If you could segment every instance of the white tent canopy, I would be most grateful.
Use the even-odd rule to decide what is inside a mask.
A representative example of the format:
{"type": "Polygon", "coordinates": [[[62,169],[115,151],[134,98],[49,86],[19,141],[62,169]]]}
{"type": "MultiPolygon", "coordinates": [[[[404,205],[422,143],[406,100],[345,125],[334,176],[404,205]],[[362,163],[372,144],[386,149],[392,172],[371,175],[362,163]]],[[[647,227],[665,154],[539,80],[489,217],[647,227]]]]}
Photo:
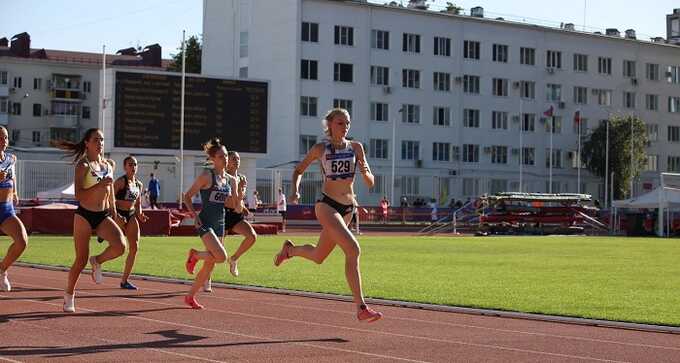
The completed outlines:
{"type": "Polygon", "coordinates": [[[639,208],[656,209],[660,207],[663,208],[680,208],[680,189],[668,187],[663,187],[659,186],[650,192],[630,199],[620,200],[613,201],[613,206],[617,208],[639,208]]]}
{"type": "Polygon", "coordinates": [[[48,199],[75,199],[74,184],[72,183],[60,187],[37,193],[37,198],[45,200],[48,199]]]}

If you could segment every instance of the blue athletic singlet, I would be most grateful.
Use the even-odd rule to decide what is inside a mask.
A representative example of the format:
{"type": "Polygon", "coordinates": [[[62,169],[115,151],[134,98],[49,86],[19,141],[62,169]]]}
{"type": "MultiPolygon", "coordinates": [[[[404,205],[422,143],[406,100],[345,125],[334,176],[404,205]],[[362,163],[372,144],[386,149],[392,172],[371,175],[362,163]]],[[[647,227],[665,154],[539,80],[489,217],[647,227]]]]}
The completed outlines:
{"type": "Polygon", "coordinates": [[[355,175],[356,165],[356,156],[353,148],[351,142],[347,141],[345,149],[335,149],[329,140],[324,140],[324,151],[320,159],[322,172],[327,180],[349,179],[353,179],[355,175]]]}
{"type": "Polygon", "coordinates": [[[227,197],[231,196],[231,188],[228,177],[222,186],[217,183],[216,176],[213,170],[210,170],[212,183],[209,188],[200,190],[200,195],[202,203],[202,211],[198,214],[203,226],[198,230],[200,237],[212,230],[219,237],[224,236],[224,217],[225,219],[224,202],[227,197]]]}
{"type": "Polygon", "coordinates": [[[16,157],[12,154],[5,152],[5,158],[0,161],[0,171],[4,171],[6,174],[4,179],[0,181],[0,189],[12,189],[14,186],[14,177],[15,171],[16,157]]]}

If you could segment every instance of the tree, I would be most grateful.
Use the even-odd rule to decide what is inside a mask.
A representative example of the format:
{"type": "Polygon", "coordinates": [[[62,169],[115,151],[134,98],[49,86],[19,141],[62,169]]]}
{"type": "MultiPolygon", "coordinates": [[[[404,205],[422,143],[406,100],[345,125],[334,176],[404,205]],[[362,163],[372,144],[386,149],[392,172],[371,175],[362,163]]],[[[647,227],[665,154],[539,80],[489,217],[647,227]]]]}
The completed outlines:
{"type": "MultiPolygon", "coordinates": [[[[645,150],[648,139],[644,122],[640,118],[631,115],[623,116],[613,116],[608,120],[609,126],[609,173],[614,173],[614,182],[613,195],[615,199],[621,199],[626,195],[630,196],[630,180],[639,175],[646,165],[647,159],[645,150]],[[633,160],[631,163],[631,137],[633,141],[633,160]],[[631,122],[633,131],[631,136],[631,122]]],[[[606,172],[605,162],[606,158],[606,122],[603,122],[595,129],[584,143],[582,149],[581,156],[586,168],[593,174],[603,178],[606,172]]]]}
{"type": "MultiPolygon", "coordinates": [[[[186,52],[187,52],[185,69],[187,73],[194,73],[201,74],[201,61],[202,45],[199,36],[193,35],[186,40],[186,52]]],[[[182,72],[182,47],[180,43],[177,54],[171,54],[173,60],[167,69],[169,71],[182,72]]]]}
{"type": "Polygon", "coordinates": [[[453,3],[449,2],[446,3],[446,8],[444,12],[445,12],[458,15],[459,14],[460,14],[463,9],[462,7],[458,6],[453,3]]]}

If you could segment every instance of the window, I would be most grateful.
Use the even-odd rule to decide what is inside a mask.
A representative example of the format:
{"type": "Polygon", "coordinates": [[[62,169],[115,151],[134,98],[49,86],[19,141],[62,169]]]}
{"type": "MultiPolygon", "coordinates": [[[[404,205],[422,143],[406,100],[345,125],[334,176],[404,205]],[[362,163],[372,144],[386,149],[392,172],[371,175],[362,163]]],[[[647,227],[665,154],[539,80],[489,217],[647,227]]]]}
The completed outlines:
{"type": "Polygon", "coordinates": [[[376,85],[389,86],[389,68],[381,66],[371,66],[370,72],[371,82],[372,85],[376,85]]]}
{"type": "Polygon", "coordinates": [[[587,72],[588,70],[588,56],[583,54],[575,54],[573,55],[574,61],[574,65],[573,63],[574,71],[579,72],[587,72]]]}
{"type": "Polygon", "coordinates": [[[420,195],[419,188],[419,177],[415,176],[402,176],[401,181],[402,186],[401,190],[403,195],[420,195]]]}
{"type": "Polygon", "coordinates": [[[632,78],[636,77],[636,61],[624,60],[623,63],[623,76],[625,77],[632,78]]]}
{"type": "Polygon", "coordinates": [[[0,114],[4,114],[8,113],[9,105],[8,107],[9,103],[8,99],[4,98],[0,98],[0,114]]]}
{"type": "Polygon", "coordinates": [[[467,59],[474,59],[479,60],[480,58],[480,42],[476,41],[471,41],[465,40],[463,44],[464,45],[463,54],[464,58],[467,59]]]}
{"type": "Polygon", "coordinates": [[[22,78],[20,77],[14,77],[13,80],[13,87],[16,88],[22,88],[22,78]]]}
{"type": "Polygon", "coordinates": [[[333,107],[336,108],[343,108],[347,110],[351,117],[352,115],[352,100],[346,99],[334,99],[333,102],[333,107]]]}
{"type": "Polygon", "coordinates": [[[479,162],[479,145],[473,144],[464,144],[463,147],[463,162],[470,163],[475,163],[479,162]]]}
{"type": "Polygon", "coordinates": [[[420,88],[420,70],[404,69],[402,71],[402,86],[406,88],[420,88]]]}
{"type": "Polygon", "coordinates": [[[32,134],[32,142],[36,143],[40,143],[40,131],[33,131],[32,134]]]}
{"type": "Polygon", "coordinates": [[[443,143],[433,142],[433,148],[432,161],[442,161],[446,162],[450,161],[450,150],[451,148],[450,143],[443,143]]]}
{"type": "Polygon", "coordinates": [[[439,72],[434,72],[433,75],[433,82],[434,90],[437,91],[449,92],[450,90],[450,75],[449,73],[439,72]]]}
{"type": "Polygon", "coordinates": [[[248,68],[247,66],[245,67],[239,67],[239,78],[245,79],[248,78],[248,68]]]}
{"type": "Polygon", "coordinates": [[[247,31],[243,31],[241,32],[240,33],[239,54],[240,58],[244,58],[248,57],[248,41],[249,35],[247,31]]]}
{"type": "Polygon", "coordinates": [[[600,89],[595,89],[594,92],[597,96],[598,101],[598,105],[610,106],[611,105],[612,97],[612,90],[600,89]]]}
{"type": "Polygon", "coordinates": [[[645,69],[646,67],[646,79],[649,80],[654,81],[658,81],[659,79],[659,65],[657,64],[647,63],[645,69]]]}
{"type": "Polygon", "coordinates": [[[574,103],[577,104],[586,104],[588,103],[587,98],[587,93],[588,89],[585,87],[575,86],[574,89],[574,103]]]}
{"type": "Polygon", "coordinates": [[[420,160],[419,153],[419,142],[415,141],[403,140],[401,147],[401,155],[402,153],[401,160],[420,160]]]}
{"type": "Polygon", "coordinates": [[[474,94],[479,94],[480,92],[479,84],[480,82],[480,78],[479,76],[469,75],[464,75],[463,78],[463,88],[465,93],[474,94]]]}
{"type": "Polygon", "coordinates": [[[680,126],[668,126],[668,141],[671,142],[680,142],[680,126]]]}
{"type": "Polygon", "coordinates": [[[441,107],[435,106],[433,110],[433,124],[439,126],[450,126],[450,108],[448,107],[441,107]]]}
{"type": "Polygon", "coordinates": [[[646,125],[647,139],[651,142],[658,141],[658,125],[656,124],[648,124],[646,125]]]}
{"type": "Polygon", "coordinates": [[[40,78],[34,78],[33,81],[34,81],[33,85],[33,89],[36,90],[40,90],[42,85],[42,79],[40,78]]]}
{"type": "Polygon", "coordinates": [[[12,115],[21,115],[21,103],[15,102],[16,103],[12,103],[12,115]]]}
{"type": "Polygon", "coordinates": [[[548,50],[546,53],[546,67],[551,68],[555,68],[560,69],[561,67],[561,53],[560,51],[548,50]]]}
{"type": "Polygon", "coordinates": [[[520,64],[527,65],[531,65],[531,66],[535,65],[535,50],[536,49],[532,48],[521,47],[520,50],[520,64]]]}
{"type": "Polygon", "coordinates": [[[434,37],[434,55],[437,56],[445,56],[449,57],[450,55],[451,38],[441,37],[434,37]]]}
{"type": "Polygon", "coordinates": [[[535,165],[535,148],[531,147],[523,147],[522,150],[522,159],[521,161],[523,165],[535,165]]]}
{"type": "Polygon", "coordinates": [[[611,67],[612,59],[607,57],[598,57],[598,73],[600,74],[607,75],[611,75],[611,67]]]}
{"type": "MultiPolygon", "coordinates": [[[[562,168],[562,157],[561,150],[559,149],[553,149],[552,152],[552,167],[554,168],[558,168],[558,169],[562,168]]],[[[546,161],[545,166],[546,168],[550,168],[550,160],[551,162],[550,153],[550,149],[546,149],[546,161]]]]}
{"type": "Polygon", "coordinates": [[[680,66],[668,66],[667,75],[667,80],[669,83],[676,84],[680,83],[680,66]]]}
{"type": "Polygon", "coordinates": [[[369,155],[371,158],[384,159],[388,158],[388,139],[371,139],[370,142],[369,155]]]}
{"type": "Polygon", "coordinates": [[[7,85],[8,83],[8,75],[7,71],[0,71],[0,85],[7,85]]]}
{"type": "Polygon", "coordinates": [[[403,52],[420,53],[420,35],[416,34],[403,33],[403,47],[402,45],[403,52]]]}
{"type": "Polygon", "coordinates": [[[522,131],[527,132],[534,132],[535,130],[535,114],[531,113],[526,113],[522,114],[522,131]]]}
{"type": "Polygon", "coordinates": [[[644,171],[658,171],[658,155],[649,155],[648,153],[647,157],[647,161],[645,166],[644,171]]]}
{"type": "Polygon", "coordinates": [[[492,60],[495,62],[507,63],[508,61],[508,46],[506,45],[497,44],[493,44],[492,53],[492,60]]]}
{"type": "Polygon", "coordinates": [[[372,102],[370,107],[371,107],[370,111],[371,115],[371,120],[376,121],[381,121],[385,122],[389,120],[388,113],[388,104],[386,103],[380,103],[372,102]]]}
{"type": "Polygon", "coordinates": [[[402,115],[402,122],[407,123],[420,123],[420,106],[413,104],[404,104],[401,109],[402,115]]]}
{"type": "Polygon", "coordinates": [[[480,193],[479,186],[479,179],[475,178],[463,178],[463,195],[466,196],[478,197],[480,193]]]}
{"type": "Polygon", "coordinates": [[[503,111],[492,111],[492,129],[500,129],[507,130],[508,128],[508,113],[503,111]]]}
{"type": "Polygon", "coordinates": [[[301,59],[301,78],[311,80],[318,80],[318,62],[315,60],[311,60],[301,59]]]}
{"type": "Polygon", "coordinates": [[[20,139],[20,132],[21,130],[14,129],[13,131],[12,129],[11,141],[15,143],[19,141],[20,139]]]}
{"type": "Polygon", "coordinates": [[[668,101],[668,112],[675,113],[676,113],[680,112],[680,97],[676,96],[669,96],[668,101]]]}
{"type": "Polygon", "coordinates": [[[301,40],[307,42],[318,42],[318,31],[319,27],[318,23],[303,22],[302,25],[301,36],[301,40]]]}
{"type": "Polygon", "coordinates": [[[556,102],[558,102],[562,100],[561,95],[561,85],[555,84],[547,84],[547,91],[546,93],[547,97],[547,101],[556,102]]]}
{"type": "Polygon", "coordinates": [[[381,30],[372,30],[371,35],[371,48],[378,49],[389,50],[389,32],[381,30]]]}
{"type": "Polygon", "coordinates": [[[500,146],[496,145],[491,147],[491,162],[494,164],[507,164],[508,147],[506,146],[500,146]]]}
{"type": "Polygon", "coordinates": [[[635,108],[636,106],[636,101],[635,103],[636,96],[635,92],[630,92],[624,91],[623,94],[623,106],[626,108],[635,108]]]}
{"type": "Polygon", "coordinates": [[[315,145],[317,141],[317,137],[313,135],[300,135],[300,149],[299,151],[301,155],[304,155],[308,153],[311,148],[315,145]]]}
{"type": "Polygon", "coordinates": [[[339,82],[353,82],[353,64],[338,63],[334,63],[334,81],[339,82]]]}
{"type": "Polygon", "coordinates": [[[369,189],[369,193],[374,194],[383,194],[385,190],[385,179],[384,175],[376,174],[374,176],[374,183],[373,187],[369,189]]]}
{"type": "Polygon", "coordinates": [[[309,96],[301,96],[300,100],[300,104],[301,116],[317,117],[318,114],[317,111],[318,98],[309,96]]]}
{"type": "Polygon", "coordinates": [[[680,172],[680,156],[668,156],[668,166],[667,171],[670,172],[680,172]]]}
{"type": "Polygon", "coordinates": [[[553,134],[560,134],[562,129],[562,117],[560,116],[554,116],[549,118],[548,118],[545,124],[545,131],[548,133],[552,132],[551,131],[551,123],[552,125],[552,130],[553,134]]]}
{"type": "Polygon", "coordinates": [[[645,97],[645,107],[647,110],[654,111],[658,111],[658,95],[652,94],[647,94],[645,97]]]}
{"type": "Polygon", "coordinates": [[[82,109],[82,118],[85,119],[90,119],[91,115],[91,108],[88,106],[83,106],[82,109]]]}
{"type": "Polygon", "coordinates": [[[463,111],[464,115],[463,119],[463,125],[464,127],[473,128],[479,128],[479,123],[480,111],[477,109],[464,109],[463,111]]]}
{"type": "Polygon", "coordinates": [[[525,99],[535,99],[535,82],[533,81],[521,81],[520,84],[520,96],[525,99]]]}
{"type": "Polygon", "coordinates": [[[508,97],[508,81],[507,79],[497,78],[493,78],[492,83],[493,84],[492,91],[494,96],[508,97]]]}
{"type": "Polygon", "coordinates": [[[334,44],[339,45],[343,45],[352,46],[354,45],[353,38],[353,27],[335,25],[334,30],[334,44]]]}

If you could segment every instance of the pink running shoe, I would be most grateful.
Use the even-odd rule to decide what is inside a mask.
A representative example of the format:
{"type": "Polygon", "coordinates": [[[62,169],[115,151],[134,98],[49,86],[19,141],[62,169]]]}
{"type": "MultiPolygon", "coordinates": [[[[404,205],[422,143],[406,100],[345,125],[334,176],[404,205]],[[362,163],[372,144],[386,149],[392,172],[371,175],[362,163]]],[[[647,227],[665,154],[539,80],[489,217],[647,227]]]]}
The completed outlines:
{"type": "Polygon", "coordinates": [[[356,315],[359,321],[374,322],[382,318],[383,314],[372,309],[367,307],[367,306],[362,304],[360,308],[360,312],[356,315]]]}
{"type": "Polygon", "coordinates": [[[204,309],[204,306],[198,303],[195,298],[196,297],[188,295],[184,297],[184,301],[186,305],[190,306],[192,309],[196,309],[201,310],[199,309],[204,309]]]}
{"type": "Polygon", "coordinates": [[[188,257],[185,264],[186,270],[189,274],[194,274],[195,267],[196,263],[197,265],[198,259],[195,255],[197,252],[196,250],[192,248],[189,252],[188,257]]]}
{"type": "Polygon", "coordinates": [[[274,258],[274,265],[278,267],[280,265],[286,260],[290,258],[289,251],[290,248],[294,247],[294,246],[292,242],[293,241],[287,240],[283,243],[281,250],[274,258]]]}

